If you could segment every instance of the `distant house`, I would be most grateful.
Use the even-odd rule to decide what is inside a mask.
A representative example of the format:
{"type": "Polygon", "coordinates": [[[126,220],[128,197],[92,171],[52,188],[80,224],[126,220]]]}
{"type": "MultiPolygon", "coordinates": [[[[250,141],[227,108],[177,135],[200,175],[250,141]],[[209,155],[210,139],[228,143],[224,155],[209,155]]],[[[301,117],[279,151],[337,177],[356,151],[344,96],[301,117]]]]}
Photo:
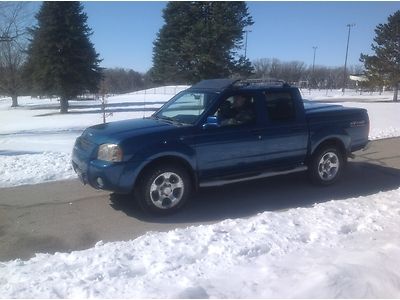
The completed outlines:
{"type": "Polygon", "coordinates": [[[368,80],[366,75],[362,74],[356,74],[348,76],[350,77],[350,80],[357,81],[366,81],[368,80]]]}
{"type": "Polygon", "coordinates": [[[356,85],[358,86],[358,82],[363,82],[368,81],[367,76],[363,74],[354,74],[349,76],[350,80],[355,81],[356,81],[356,85]]]}

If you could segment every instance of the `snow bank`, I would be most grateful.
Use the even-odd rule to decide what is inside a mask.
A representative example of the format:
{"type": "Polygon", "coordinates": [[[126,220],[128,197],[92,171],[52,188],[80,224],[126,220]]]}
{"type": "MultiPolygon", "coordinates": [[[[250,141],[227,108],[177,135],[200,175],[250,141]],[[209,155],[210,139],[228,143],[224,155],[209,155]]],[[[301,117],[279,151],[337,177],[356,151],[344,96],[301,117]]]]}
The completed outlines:
{"type": "Polygon", "coordinates": [[[35,154],[16,154],[4,155],[0,150],[0,188],[5,187],[9,187],[17,185],[31,184],[66,179],[75,178],[76,176],[71,164],[71,153],[61,153],[47,152],[35,154]]]}
{"type": "Polygon", "coordinates": [[[99,243],[92,249],[67,253],[39,254],[27,261],[18,260],[0,263],[0,296],[7,298],[232,298],[395,298],[400,297],[400,189],[369,196],[317,204],[309,208],[301,208],[280,212],[265,212],[249,219],[227,220],[214,225],[191,227],[163,233],[150,233],[129,242],[99,243]]]}

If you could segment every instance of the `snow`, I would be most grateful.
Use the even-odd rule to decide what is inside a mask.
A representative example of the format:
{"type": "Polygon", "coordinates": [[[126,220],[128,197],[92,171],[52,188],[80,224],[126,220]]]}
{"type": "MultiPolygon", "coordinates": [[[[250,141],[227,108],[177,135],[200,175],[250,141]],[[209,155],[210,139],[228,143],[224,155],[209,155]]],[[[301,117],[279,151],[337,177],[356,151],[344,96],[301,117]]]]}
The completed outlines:
{"type": "Polygon", "coordinates": [[[368,110],[371,125],[370,126],[369,140],[373,140],[400,136],[400,102],[392,102],[393,96],[393,92],[374,93],[357,91],[353,90],[346,90],[344,95],[341,90],[313,90],[301,89],[302,98],[313,101],[322,101],[334,104],[339,104],[345,106],[363,108],[368,110]]]}
{"type": "Polygon", "coordinates": [[[17,180],[18,185],[29,184],[35,184],[48,181],[76,178],[75,174],[70,163],[71,157],[70,153],[49,152],[26,154],[23,152],[6,152],[0,151],[0,170],[1,186],[14,186],[17,180]]]}
{"type": "Polygon", "coordinates": [[[0,263],[0,296],[7,298],[251,298],[398,298],[400,294],[400,189],[369,196],[321,203],[308,208],[297,208],[279,212],[265,212],[248,219],[226,220],[217,224],[178,229],[163,233],[149,233],[132,241],[107,243],[98,242],[94,248],[69,253],[39,254],[27,261],[17,260],[0,263]]]}
{"type": "MultiPolygon", "coordinates": [[[[229,219],[216,224],[196,226],[159,233],[150,232],[134,240],[109,243],[98,242],[94,248],[67,253],[39,254],[27,261],[19,259],[0,263],[0,298],[236,298],[398,298],[400,294],[400,189],[363,197],[328,201],[308,207],[276,212],[265,212],[246,219],[229,219]]],[[[71,114],[59,115],[57,99],[38,99],[22,96],[19,100],[21,107],[12,110],[10,98],[0,98],[0,188],[76,177],[69,162],[74,140],[86,127],[102,122],[98,100],[71,101],[71,114]]],[[[371,123],[370,139],[400,136],[400,104],[391,102],[391,93],[359,95],[356,91],[346,91],[345,96],[339,91],[307,91],[301,91],[304,98],[314,101],[320,100],[368,109],[371,123]]],[[[146,116],[186,86],[167,86],[108,98],[108,107],[114,114],[106,119],[112,121],[146,116]]]]}
{"type": "Polygon", "coordinates": [[[301,89],[301,93],[303,98],[310,100],[314,100],[344,101],[342,100],[350,101],[375,102],[392,101],[393,97],[393,92],[387,91],[381,93],[375,92],[362,92],[350,89],[346,89],[344,95],[341,89],[335,90],[319,90],[315,89],[311,90],[305,89],[301,89]]]}

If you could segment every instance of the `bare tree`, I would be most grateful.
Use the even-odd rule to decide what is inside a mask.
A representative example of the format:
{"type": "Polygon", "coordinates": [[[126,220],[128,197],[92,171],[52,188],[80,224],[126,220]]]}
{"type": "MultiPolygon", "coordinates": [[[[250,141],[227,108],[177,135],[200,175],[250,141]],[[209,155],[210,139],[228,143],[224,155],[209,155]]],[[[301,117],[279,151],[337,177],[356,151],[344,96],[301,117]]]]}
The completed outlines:
{"type": "Polygon", "coordinates": [[[104,80],[104,84],[106,88],[108,93],[114,94],[118,94],[136,91],[145,88],[147,83],[146,81],[145,74],[140,73],[135,71],[131,69],[114,68],[110,69],[103,69],[104,80]]]}
{"type": "Polygon", "coordinates": [[[27,36],[27,28],[32,20],[32,12],[30,12],[28,8],[29,2],[0,2],[0,93],[12,97],[12,107],[18,106],[18,96],[22,87],[22,68],[26,57],[25,54],[25,50],[27,43],[26,34],[27,36]]]}
{"type": "Polygon", "coordinates": [[[12,107],[18,106],[18,98],[19,92],[22,87],[22,80],[21,76],[23,63],[25,59],[25,54],[17,43],[13,42],[3,42],[0,46],[0,91],[6,95],[12,97],[12,107]]]}
{"type": "Polygon", "coordinates": [[[271,59],[267,58],[264,58],[253,61],[253,65],[255,72],[255,77],[262,78],[269,78],[282,79],[288,82],[297,82],[301,79],[304,74],[305,70],[305,66],[304,62],[295,61],[287,62],[282,62],[275,58],[271,59]]]}
{"type": "Polygon", "coordinates": [[[26,20],[23,18],[26,17],[25,12],[26,2],[0,2],[0,42],[16,40],[20,37],[24,35],[25,31],[24,25],[26,20]]]}
{"type": "MultiPolygon", "coordinates": [[[[323,89],[336,89],[342,86],[343,80],[343,71],[342,67],[331,67],[316,65],[314,67],[308,66],[303,62],[299,61],[293,61],[285,62],[275,58],[261,58],[253,61],[253,66],[255,71],[253,77],[258,78],[271,78],[284,80],[287,82],[303,87],[323,89]]],[[[350,74],[363,74],[363,67],[359,65],[349,66],[348,69],[350,74]]],[[[354,88],[356,87],[355,82],[349,82],[349,87],[354,88]]]]}
{"type": "Polygon", "coordinates": [[[260,58],[262,59],[258,59],[253,62],[253,65],[255,72],[254,76],[257,78],[265,78],[270,76],[272,65],[271,59],[267,58],[260,58]]]}

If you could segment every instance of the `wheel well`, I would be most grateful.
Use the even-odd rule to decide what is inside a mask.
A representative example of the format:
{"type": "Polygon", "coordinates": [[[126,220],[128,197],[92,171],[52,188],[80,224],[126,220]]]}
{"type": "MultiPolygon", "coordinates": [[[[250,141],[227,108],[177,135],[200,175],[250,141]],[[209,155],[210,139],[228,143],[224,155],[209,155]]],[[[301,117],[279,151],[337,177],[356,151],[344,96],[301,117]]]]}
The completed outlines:
{"type": "Polygon", "coordinates": [[[322,148],[325,147],[329,146],[333,146],[339,149],[342,155],[344,161],[347,161],[347,152],[343,142],[341,140],[334,138],[332,138],[324,141],[316,147],[311,156],[322,148]]]}
{"type": "Polygon", "coordinates": [[[187,171],[190,176],[192,183],[195,188],[197,187],[197,178],[194,171],[189,163],[185,160],[179,157],[173,156],[164,156],[159,158],[158,158],[150,162],[142,169],[138,175],[135,185],[139,182],[142,177],[142,175],[150,169],[154,168],[157,166],[164,164],[168,164],[182,167],[183,168],[187,171]]]}

